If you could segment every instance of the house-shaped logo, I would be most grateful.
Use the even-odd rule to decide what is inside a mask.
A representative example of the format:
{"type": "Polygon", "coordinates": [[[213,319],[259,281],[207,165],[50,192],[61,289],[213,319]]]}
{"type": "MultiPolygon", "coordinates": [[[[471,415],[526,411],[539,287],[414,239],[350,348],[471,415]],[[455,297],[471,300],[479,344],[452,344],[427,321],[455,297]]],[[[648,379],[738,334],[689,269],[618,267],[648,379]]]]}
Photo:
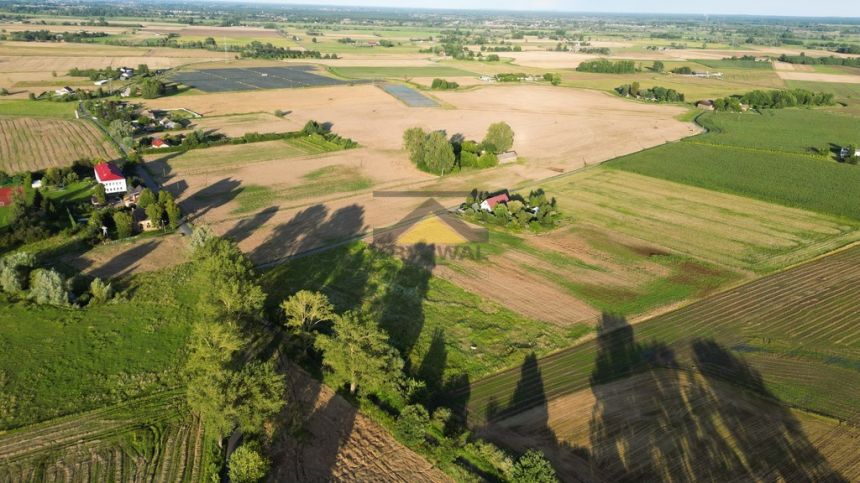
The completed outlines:
{"type": "MultiPolygon", "coordinates": [[[[379,247],[406,247],[419,245],[426,246],[447,247],[465,245],[473,243],[485,243],[488,239],[488,233],[486,229],[468,224],[455,214],[431,197],[426,199],[423,203],[394,225],[382,228],[373,228],[373,244],[379,247]]],[[[391,197],[386,193],[381,193],[381,197],[391,197]]],[[[423,196],[434,194],[430,191],[423,196]]]]}

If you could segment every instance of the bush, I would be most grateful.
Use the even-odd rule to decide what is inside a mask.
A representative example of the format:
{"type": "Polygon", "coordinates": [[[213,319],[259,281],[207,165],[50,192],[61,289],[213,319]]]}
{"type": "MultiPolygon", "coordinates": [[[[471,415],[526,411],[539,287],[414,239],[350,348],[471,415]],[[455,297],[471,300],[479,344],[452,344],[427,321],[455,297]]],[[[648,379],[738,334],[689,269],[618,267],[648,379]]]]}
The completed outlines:
{"type": "Polygon", "coordinates": [[[97,304],[104,303],[112,299],[114,294],[111,284],[103,282],[100,278],[96,278],[90,284],[91,304],[97,304]]]}
{"type": "Polygon", "coordinates": [[[396,430],[403,440],[410,446],[416,446],[423,442],[426,429],[429,423],[429,415],[426,409],[422,405],[414,404],[405,407],[401,412],[396,423],[396,430]]]}
{"type": "Polygon", "coordinates": [[[550,463],[544,456],[542,452],[535,450],[528,450],[524,455],[520,457],[514,465],[511,471],[511,481],[530,483],[554,483],[559,481],[555,471],[550,463]]]}
{"type": "Polygon", "coordinates": [[[234,483],[255,483],[262,480],[269,471],[270,463],[261,453],[257,445],[249,443],[246,443],[236,449],[230,456],[228,464],[230,481],[234,483]]]}
{"type": "Polygon", "coordinates": [[[471,167],[478,167],[479,157],[473,152],[462,150],[460,154],[460,165],[462,168],[471,167]]]}
{"type": "Polygon", "coordinates": [[[36,269],[31,273],[30,290],[29,298],[38,304],[63,306],[69,304],[69,296],[65,288],[65,284],[63,278],[59,273],[52,269],[36,269]]]}
{"type": "Polygon", "coordinates": [[[490,151],[485,151],[478,159],[477,166],[482,169],[487,168],[494,167],[498,165],[498,158],[494,153],[490,151]]]}
{"type": "Polygon", "coordinates": [[[580,72],[601,73],[624,74],[636,72],[635,62],[627,60],[621,60],[615,62],[604,59],[594,60],[594,61],[583,62],[575,69],[580,72]]]}
{"type": "Polygon", "coordinates": [[[455,82],[437,78],[432,81],[431,87],[432,89],[443,90],[455,89],[459,87],[459,84],[455,82]]]}

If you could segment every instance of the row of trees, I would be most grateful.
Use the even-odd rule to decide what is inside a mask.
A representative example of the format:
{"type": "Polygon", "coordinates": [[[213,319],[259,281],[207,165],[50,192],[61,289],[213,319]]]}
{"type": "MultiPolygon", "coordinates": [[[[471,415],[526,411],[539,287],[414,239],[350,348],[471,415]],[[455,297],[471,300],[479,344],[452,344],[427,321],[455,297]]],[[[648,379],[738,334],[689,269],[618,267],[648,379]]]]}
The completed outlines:
{"type": "Polygon", "coordinates": [[[779,56],[779,61],[793,64],[816,65],[838,65],[854,67],[860,67],[860,57],[838,57],[834,56],[820,57],[814,57],[806,56],[804,52],[799,55],[791,55],[783,54],[779,56]]]}
{"type": "Polygon", "coordinates": [[[510,126],[503,122],[491,124],[483,141],[480,145],[474,141],[466,140],[460,135],[456,135],[449,139],[444,131],[425,132],[422,128],[417,127],[408,129],[403,133],[403,147],[409,154],[409,158],[420,169],[433,173],[445,174],[452,171],[456,167],[461,169],[470,167],[485,168],[494,166],[498,164],[497,154],[510,150],[513,144],[514,133],[510,126]]]}
{"type": "Polygon", "coordinates": [[[625,60],[612,61],[605,59],[599,59],[580,63],[575,70],[581,72],[600,73],[625,74],[637,72],[636,65],[633,61],[625,60]]]}
{"type": "Polygon", "coordinates": [[[432,81],[431,88],[435,90],[444,90],[457,89],[460,85],[456,82],[443,79],[437,78],[432,81]]]}
{"type": "Polygon", "coordinates": [[[714,104],[716,111],[741,112],[745,105],[755,109],[776,109],[792,107],[812,107],[834,105],[834,95],[830,93],[819,92],[817,93],[803,89],[792,89],[788,90],[756,90],[737,96],[715,99],[714,104]]]}
{"type": "Polygon", "coordinates": [[[624,97],[631,97],[656,102],[683,102],[685,99],[684,93],[680,93],[673,89],[657,86],[645,89],[641,89],[639,82],[635,82],[619,86],[615,90],[618,94],[624,97]]]}
{"type": "Polygon", "coordinates": [[[36,260],[32,254],[24,252],[15,252],[0,259],[0,288],[7,296],[29,301],[42,305],[69,306],[74,303],[79,306],[105,303],[113,299],[114,293],[111,283],[106,283],[98,278],[92,279],[87,285],[81,277],[66,278],[53,268],[36,268],[36,260]]]}

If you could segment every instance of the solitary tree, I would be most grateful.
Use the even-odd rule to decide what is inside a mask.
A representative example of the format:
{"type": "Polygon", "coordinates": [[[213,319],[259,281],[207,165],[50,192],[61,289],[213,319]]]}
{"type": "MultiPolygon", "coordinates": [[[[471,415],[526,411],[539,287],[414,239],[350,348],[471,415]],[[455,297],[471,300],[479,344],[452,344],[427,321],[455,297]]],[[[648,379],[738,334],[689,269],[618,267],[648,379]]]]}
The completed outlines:
{"type": "Polygon", "coordinates": [[[514,133],[511,127],[506,122],[498,122],[490,125],[487,133],[484,139],[484,143],[495,147],[495,152],[498,153],[507,151],[512,148],[514,139],[514,133]]]}
{"type": "Polygon", "coordinates": [[[141,208],[146,209],[150,205],[156,202],[156,197],[154,193],[148,188],[144,188],[141,192],[138,199],[137,205],[141,208]]]}
{"type": "Polygon", "coordinates": [[[394,387],[401,377],[403,363],[396,351],[389,344],[387,335],[372,321],[355,312],[349,312],[334,319],[333,335],[320,335],[316,340],[316,346],[323,354],[323,365],[332,376],[331,380],[334,387],[348,386],[350,394],[355,394],[360,387],[363,393],[375,393],[385,388],[394,387]]]}
{"type": "Polygon", "coordinates": [[[652,70],[653,72],[662,73],[665,69],[664,63],[661,61],[656,61],[653,63],[652,70]]]}
{"type": "Polygon", "coordinates": [[[313,332],[321,323],[332,320],[334,316],[334,308],[323,293],[302,290],[282,302],[281,307],[285,315],[285,327],[297,337],[302,348],[306,349],[312,345],[314,337],[313,332]]]}

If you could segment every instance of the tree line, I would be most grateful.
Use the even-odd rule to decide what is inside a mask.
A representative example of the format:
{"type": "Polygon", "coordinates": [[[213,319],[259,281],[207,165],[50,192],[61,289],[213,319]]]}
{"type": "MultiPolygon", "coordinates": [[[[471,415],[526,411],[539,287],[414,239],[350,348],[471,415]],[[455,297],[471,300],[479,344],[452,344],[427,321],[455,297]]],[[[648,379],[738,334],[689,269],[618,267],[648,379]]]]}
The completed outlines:
{"type": "Polygon", "coordinates": [[[514,230],[529,229],[533,231],[539,231],[554,227],[558,224],[562,216],[555,198],[549,198],[543,190],[539,188],[529,192],[527,196],[516,193],[510,193],[506,190],[491,192],[472,190],[459,210],[462,215],[471,220],[476,222],[501,226],[514,230]],[[502,194],[506,195],[508,201],[501,201],[497,203],[489,211],[480,205],[489,198],[502,194]]]}
{"type": "Polygon", "coordinates": [[[673,89],[656,86],[646,89],[642,89],[637,81],[632,83],[619,86],[615,90],[618,94],[624,97],[631,97],[656,102],[684,102],[685,95],[673,89]]]}
{"type": "Polygon", "coordinates": [[[744,94],[715,99],[714,104],[715,110],[722,111],[741,112],[746,106],[756,109],[777,109],[793,107],[812,107],[834,105],[834,95],[830,93],[814,92],[803,89],[791,89],[789,90],[754,90],[744,94]]]}
{"type": "Polygon", "coordinates": [[[793,64],[814,65],[837,65],[853,67],[860,67],[860,58],[856,57],[847,57],[845,58],[833,56],[817,57],[811,57],[802,53],[799,55],[791,55],[783,54],[779,56],[779,61],[793,64]]]}
{"type": "Polygon", "coordinates": [[[599,59],[580,63],[577,67],[576,70],[580,72],[599,73],[624,74],[633,73],[637,71],[635,62],[628,60],[611,61],[606,59],[599,59]]]}

